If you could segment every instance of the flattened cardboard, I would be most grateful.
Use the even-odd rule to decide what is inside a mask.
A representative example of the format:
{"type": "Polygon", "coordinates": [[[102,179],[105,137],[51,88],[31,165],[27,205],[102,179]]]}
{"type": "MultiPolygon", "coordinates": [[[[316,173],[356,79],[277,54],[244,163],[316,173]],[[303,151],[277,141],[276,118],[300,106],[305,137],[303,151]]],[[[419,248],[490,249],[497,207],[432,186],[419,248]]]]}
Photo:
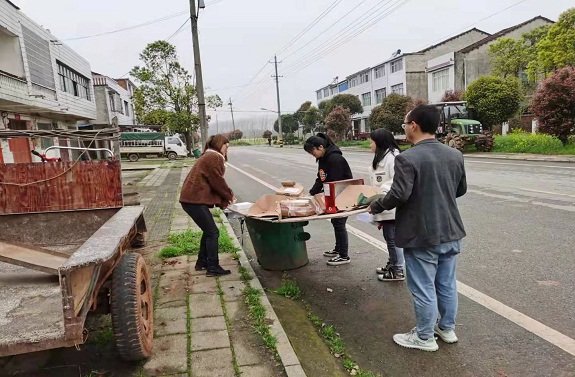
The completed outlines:
{"type": "Polygon", "coordinates": [[[285,195],[280,195],[268,194],[261,197],[252,205],[245,215],[249,217],[259,218],[268,217],[281,217],[281,212],[279,209],[279,203],[281,200],[285,200],[285,195]]]}
{"type": "Polygon", "coordinates": [[[367,185],[349,185],[340,193],[336,196],[335,200],[335,204],[339,211],[346,211],[358,208],[358,199],[361,193],[366,197],[370,197],[377,194],[382,194],[381,189],[373,186],[367,185]]]}

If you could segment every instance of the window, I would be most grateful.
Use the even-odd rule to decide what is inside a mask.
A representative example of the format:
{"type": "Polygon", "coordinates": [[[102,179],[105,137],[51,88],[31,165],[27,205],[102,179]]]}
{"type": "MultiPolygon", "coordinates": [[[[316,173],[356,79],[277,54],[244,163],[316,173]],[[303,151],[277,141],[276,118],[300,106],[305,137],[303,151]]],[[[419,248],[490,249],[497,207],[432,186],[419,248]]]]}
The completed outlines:
{"type": "MultiPolygon", "coordinates": [[[[43,151],[49,147],[54,145],[53,141],[54,139],[50,137],[41,137],[40,140],[40,146],[43,151]]],[[[37,123],[37,126],[38,130],[53,130],[52,124],[50,123],[37,123]]]]}
{"type": "Polygon", "coordinates": [[[129,105],[127,101],[124,101],[124,105],[125,113],[126,116],[129,116],[129,105]]]}
{"type": "Polygon", "coordinates": [[[116,110],[114,95],[113,93],[109,93],[108,96],[109,97],[110,109],[111,112],[115,112],[116,110]]]}
{"type": "Polygon", "coordinates": [[[362,94],[362,104],[365,106],[371,106],[371,92],[366,93],[362,94]]]}
{"type": "Polygon", "coordinates": [[[377,79],[382,77],[385,76],[385,66],[382,66],[375,69],[375,78],[377,79]]]}
{"type": "Polygon", "coordinates": [[[404,94],[404,89],[403,84],[404,83],[392,86],[391,85],[391,89],[392,93],[394,93],[402,95],[404,94]]]}
{"type": "Polygon", "coordinates": [[[377,104],[379,104],[383,102],[383,100],[386,96],[386,88],[382,88],[375,91],[376,101],[377,104]]]}
{"type": "Polygon", "coordinates": [[[349,85],[350,87],[354,87],[357,86],[357,76],[350,79],[350,83],[349,85]]]}
{"type": "Polygon", "coordinates": [[[333,87],[331,88],[330,89],[330,94],[333,95],[338,93],[338,91],[337,87],[333,87]]]}
{"type": "Polygon", "coordinates": [[[366,83],[369,82],[369,72],[365,73],[360,74],[360,84],[366,83]]]}
{"type": "Polygon", "coordinates": [[[391,73],[399,72],[399,71],[403,70],[403,61],[402,59],[398,59],[398,60],[393,61],[390,63],[390,67],[391,73]]]}
{"type": "Polygon", "coordinates": [[[324,97],[328,97],[329,95],[329,89],[327,88],[326,87],[323,91],[323,95],[324,97]]]}
{"type": "Polygon", "coordinates": [[[318,91],[317,92],[317,98],[318,100],[322,99],[322,91],[320,90],[318,91]]]}
{"type": "Polygon", "coordinates": [[[58,61],[57,60],[59,78],[61,90],[75,96],[90,100],[90,80],[58,61]]]}
{"type": "Polygon", "coordinates": [[[440,91],[443,92],[449,89],[449,68],[446,68],[432,73],[432,91],[436,92],[440,91]]]}

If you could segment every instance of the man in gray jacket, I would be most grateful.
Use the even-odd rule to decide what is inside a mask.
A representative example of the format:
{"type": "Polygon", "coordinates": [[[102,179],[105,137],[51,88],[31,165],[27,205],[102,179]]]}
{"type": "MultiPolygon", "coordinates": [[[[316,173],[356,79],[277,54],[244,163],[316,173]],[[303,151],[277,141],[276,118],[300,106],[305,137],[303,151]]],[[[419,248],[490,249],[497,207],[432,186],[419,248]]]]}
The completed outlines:
{"type": "Polygon", "coordinates": [[[461,240],[465,235],[464,226],[457,207],[456,198],[465,194],[467,189],[463,155],[457,150],[444,145],[435,139],[435,135],[440,119],[439,111],[435,106],[423,105],[417,107],[405,116],[403,127],[407,138],[415,146],[396,156],[394,181],[386,196],[371,204],[369,213],[376,214],[396,207],[396,246],[404,248],[408,287],[413,297],[417,326],[408,333],[394,335],[393,339],[400,346],[435,352],[438,348],[434,333],[447,343],[454,343],[458,340],[454,332],[458,301],[456,282],[456,264],[461,245],[461,240]]]}

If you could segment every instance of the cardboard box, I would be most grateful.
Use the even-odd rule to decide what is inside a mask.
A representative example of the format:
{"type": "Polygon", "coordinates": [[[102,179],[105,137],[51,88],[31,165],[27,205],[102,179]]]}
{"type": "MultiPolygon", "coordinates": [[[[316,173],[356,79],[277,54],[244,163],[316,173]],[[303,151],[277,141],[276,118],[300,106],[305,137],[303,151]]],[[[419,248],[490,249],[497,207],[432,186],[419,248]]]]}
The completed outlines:
{"type": "Polygon", "coordinates": [[[290,181],[284,181],[283,183],[282,181],[282,185],[280,188],[276,189],[276,194],[279,195],[298,197],[303,193],[304,187],[300,184],[296,182],[290,181]]]}
{"type": "MultiPolygon", "coordinates": [[[[364,185],[364,179],[349,179],[347,180],[336,181],[324,183],[323,186],[325,198],[325,211],[328,213],[337,213],[340,209],[336,203],[336,199],[348,186],[353,185],[364,185]]],[[[340,205],[345,207],[349,206],[347,202],[340,205]]]]}

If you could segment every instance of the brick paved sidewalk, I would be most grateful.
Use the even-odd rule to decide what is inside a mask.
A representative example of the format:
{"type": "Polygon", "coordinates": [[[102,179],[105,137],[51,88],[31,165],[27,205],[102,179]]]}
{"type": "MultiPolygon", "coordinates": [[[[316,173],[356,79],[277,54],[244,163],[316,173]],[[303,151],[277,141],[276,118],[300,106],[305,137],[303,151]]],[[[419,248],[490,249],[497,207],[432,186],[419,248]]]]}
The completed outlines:
{"type": "MultiPolygon", "coordinates": [[[[276,361],[270,351],[264,347],[261,337],[253,332],[248,317],[248,311],[242,292],[246,284],[240,280],[239,266],[246,268],[251,276],[255,275],[228,222],[222,214],[223,224],[239,249],[240,261],[236,261],[228,254],[220,254],[220,265],[232,270],[232,274],[218,278],[206,277],[204,272],[194,271],[196,256],[189,256],[167,259],[152,272],[157,288],[155,307],[155,335],[153,355],[143,367],[148,376],[238,377],[306,376],[298,359],[265,294],[261,298],[266,311],[271,333],[277,338],[277,351],[282,361],[276,361]]],[[[141,185],[146,187],[163,185],[165,189],[159,190],[153,195],[148,195],[146,215],[154,218],[152,236],[156,240],[167,227],[163,224],[167,216],[171,216],[171,231],[198,230],[196,226],[182,209],[177,200],[179,189],[189,169],[171,169],[168,173],[157,168],[141,185]],[[179,177],[179,184],[173,183],[179,177]]],[[[254,288],[264,291],[256,277],[255,278],[247,282],[254,288]]]]}

